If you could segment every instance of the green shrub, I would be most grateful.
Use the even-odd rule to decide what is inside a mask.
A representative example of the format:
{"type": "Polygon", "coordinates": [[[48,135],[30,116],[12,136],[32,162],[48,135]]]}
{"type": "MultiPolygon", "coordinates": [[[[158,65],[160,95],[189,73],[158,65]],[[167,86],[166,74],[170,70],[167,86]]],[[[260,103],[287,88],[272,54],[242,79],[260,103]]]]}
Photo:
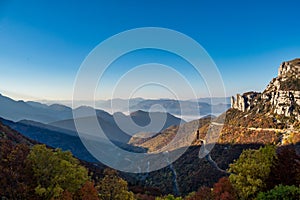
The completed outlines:
{"type": "Polygon", "coordinates": [[[260,192],[257,197],[256,199],[259,200],[295,200],[300,199],[300,188],[295,186],[288,186],[280,185],[278,186],[277,186],[273,189],[267,192],[260,192]]]}

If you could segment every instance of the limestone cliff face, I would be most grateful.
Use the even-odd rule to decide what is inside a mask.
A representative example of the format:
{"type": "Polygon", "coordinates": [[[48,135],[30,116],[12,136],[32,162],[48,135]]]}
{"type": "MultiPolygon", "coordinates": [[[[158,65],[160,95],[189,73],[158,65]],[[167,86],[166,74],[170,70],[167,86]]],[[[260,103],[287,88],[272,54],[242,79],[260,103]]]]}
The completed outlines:
{"type": "Polygon", "coordinates": [[[245,111],[249,111],[253,106],[253,105],[256,101],[256,97],[260,95],[260,93],[254,92],[250,92],[246,93],[242,94],[244,95],[237,94],[236,97],[231,97],[231,107],[239,110],[245,112],[245,111]]]}
{"type": "Polygon", "coordinates": [[[281,115],[288,117],[293,116],[299,120],[300,118],[300,59],[295,59],[295,60],[284,62],[280,65],[278,72],[278,76],[271,81],[266,88],[262,93],[250,92],[239,95],[231,98],[231,107],[239,110],[243,112],[251,111],[260,112],[266,112],[281,115]]]}

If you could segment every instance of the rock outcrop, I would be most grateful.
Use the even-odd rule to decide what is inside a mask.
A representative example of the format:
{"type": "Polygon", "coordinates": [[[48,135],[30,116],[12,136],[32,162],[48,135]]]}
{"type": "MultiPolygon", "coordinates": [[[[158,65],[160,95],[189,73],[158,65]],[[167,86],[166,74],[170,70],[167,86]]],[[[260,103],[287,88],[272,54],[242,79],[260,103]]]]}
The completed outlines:
{"type": "Polygon", "coordinates": [[[280,66],[278,72],[278,76],[271,81],[266,88],[262,93],[252,92],[245,93],[241,95],[237,94],[236,98],[232,97],[231,100],[231,107],[239,110],[243,112],[251,111],[260,112],[266,112],[275,114],[279,115],[283,115],[287,117],[294,117],[299,120],[300,118],[300,59],[295,59],[295,60],[284,62],[280,66]]]}
{"type": "Polygon", "coordinates": [[[253,105],[253,104],[255,101],[255,97],[256,97],[261,94],[260,93],[254,92],[250,92],[246,93],[242,94],[244,95],[237,94],[236,97],[237,98],[231,97],[231,107],[235,109],[237,109],[244,112],[247,111],[249,111],[253,105]]]}

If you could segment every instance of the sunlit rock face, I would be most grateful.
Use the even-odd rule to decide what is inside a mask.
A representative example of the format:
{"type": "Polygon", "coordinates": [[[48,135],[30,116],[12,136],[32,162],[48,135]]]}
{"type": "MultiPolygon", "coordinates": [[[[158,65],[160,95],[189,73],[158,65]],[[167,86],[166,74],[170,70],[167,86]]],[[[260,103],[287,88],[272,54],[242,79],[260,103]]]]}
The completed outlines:
{"type": "Polygon", "coordinates": [[[235,97],[231,97],[231,107],[239,110],[243,112],[249,111],[262,112],[267,112],[280,115],[283,115],[287,117],[293,116],[299,120],[300,118],[300,59],[295,59],[295,60],[284,62],[280,65],[278,72],[278,76],[271,81],[266,88],[262,93],[252,92],[245,93],[241,95],[239,94],[235,97]]]}

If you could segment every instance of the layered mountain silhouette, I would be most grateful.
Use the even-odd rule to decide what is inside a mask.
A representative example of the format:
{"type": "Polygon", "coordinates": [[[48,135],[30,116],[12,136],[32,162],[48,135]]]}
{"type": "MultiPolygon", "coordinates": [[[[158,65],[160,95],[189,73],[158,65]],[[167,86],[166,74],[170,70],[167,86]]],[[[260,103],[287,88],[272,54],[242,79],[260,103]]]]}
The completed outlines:
{"type": "Polygon", "coordinates": [[[16,121],[25,120],[23,119],[31,120],[39,122],[47,123],[59,120],[65,119],[72,118],[72,112],[71,108],[62,105],[54,104],[50,106],[36,102],[32,102],[16,101],[8,97],[4,96],[0,94],[0,103],[1,107],[0,112],[0,116],[6,119],[16,121]]]}
{"type": "MultiPolygon", "coordinates": [[[[98,116],[101,112],[104,116],[106,112],[102,110],[118,112],[134,112],[138,111],[153,112],[163,112],[178,116],[184,115],[189,116],[201,116],[211,114],[219,114],[225,112],[230,107],[229,98],[206,98],[195,100],[188,100],[184,101],[168,99],[162,99],[150,100],[138,98],[128,100],[122,99],[117,99],[102,101],[96,101],[96,106],[100,108],[95,110],[98,116]],[[158,109],[163,107],[164,110],[158,109]]],[[[73,118],[72,108],[59,104],[55,104],[49,105],[33,101],[28,101],[26,102],[21,100],[17,101],[0,94],[0,104],[2,107],[0,111],[0,117],[17,122],[21,120],[30,120],[43,123],[50,123],[73,118]]],[[[81,117],[86,117],[90,116],[92,107],[86,106],[80,106],[74,110],[80,112],[81,117]]]]}
{"type": "MultiPolygon", "coordinates": [[[[211,104],[207,102],[193,101],[180,101],[169,99],[162,99],[160,100],[146,100],[142,101],[135,105],[130,107],[131,110],[141,110],[148,111],[152,109],[154,105],[155,106],[159,105],[160,107],[158,107],[156,111],[158,111],[161,106],[167,112],[176,115],[201,115],[199,116],[218,113],[216,114],[222,113],[228,109],[230,105],[226,103],[226,99],[223,99],[223,102],[219,102],[218,104],[211,104]]],[[[155,107],[154,110],[155,112],[155,107]]]]}
{"type": "Polygon", "coordinates": [[[128,100],[124,99],[101,100],[96,102],[96,106],[104,110],[114,111],[111,108],[112,106],[115,111],[124,112],[130,111],[132,112],[140,110],[150,112],[156,112],[154,111],[160,112],[164,111],[173,115],[180,115],[193,116],[198,115],[202,116],[212,114],[219,114],[225,112],[230,106],[230,98],[220,98],[214,97],[216,98],[203,98],[192,100],[185,100],[163,99],[148,99],[136,98],[128,100]]]}
{"type": "MultiPolygon", "coordinates": [[[[86,149],[82,143],[78,134],[73,117],[72,109],[66,106],[55,104],[49,106],[45,104],[34,102],[15,101],[7,97],[1,96],[1,103],[3,103],[3,109],[0,110],[1,116],[7,117],[7,119],[1,117],[0,121],[5,125],[31,139],[55,148],[61,148],[64,150],[69,150],[78,158],[91,162],[97,161],[86,149]],[[10,105],[13,109],[9,110],[10,105]]],[[[82,106],[74,110],[77,114],[76,121],[84,125],[85,132],[81,132],[81,137],[89,141],[96,141],[98,145],[104,146],[107,145],[105,141],[98,133],[99,131],[98,126],[94,126],[93,120],[96,119],[107,138],[121,148],[137,152],[144,152],[145,148],[136,147],[127,144],[131,137],[135,134],[141,131],[148,132],[160,131],[172,125],[178,125],[184,121],[170,114],[157,112],[150,113],[142,111],[137,111],[128,115],[121,113],[116,113],[112,115],[102,110],[98,110],[87,106],[82,106]],[[149,126],[154,120],[163,122],[160,127],[155,125],[149,126]],[[133,128],[129,122],[137,125],[133,128]]]]}
{"type": "MultiPolygon", "coordinates": [[[[98,110],[97,115],[97,119],[103,131],[110,140],[126,143],[130,140],[131,136],[139,132],[153,132],[163,130],[168,127],[172,125],[178,125],[184,121],[170,114],[157,112],[151,113],[140,111],[134,112],[127,116],[122,113],[115,113],[113,116],[103,111],[99,112],[98,110]],[[159,120],[162,123],[160,124],[154,122],[159,120]],[[154,123],[152,126],[150,123],[154,123]],[[157,125],[162,125],[158,127],[157,125]],[[147,126],[150,124],[151,126],[147,126]]],[[[84,117],[80,118],[76,118],[76,122],[84,125],[83,129],[87,130],[86,134],[93,135],[97,135],[99,128],[94,126],[94,117],[84,117]]],[[[54,122],[49,124],[49,125],[63,129],[75,132],[77,131],[74,119],[68,119],[54,122]]]]}

